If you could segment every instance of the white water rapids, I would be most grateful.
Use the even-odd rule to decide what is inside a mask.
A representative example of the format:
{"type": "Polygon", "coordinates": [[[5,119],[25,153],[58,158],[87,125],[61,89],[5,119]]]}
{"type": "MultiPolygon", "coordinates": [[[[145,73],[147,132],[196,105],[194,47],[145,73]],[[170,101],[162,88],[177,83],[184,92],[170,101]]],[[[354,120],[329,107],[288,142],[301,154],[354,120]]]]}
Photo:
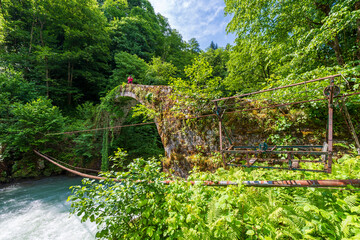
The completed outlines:
{"type": "Polygon", "coordinates": [[[23,182],[4,187],[0,186],[0,240],[80,240],[95,239],[96,225],[89,222],[81,223],[79,217],[69,214],[70,203],[66,199],[71,193],[70,186],[81,184],[81,178],[61,177],[51,177],[46,179],[23,182]]]}

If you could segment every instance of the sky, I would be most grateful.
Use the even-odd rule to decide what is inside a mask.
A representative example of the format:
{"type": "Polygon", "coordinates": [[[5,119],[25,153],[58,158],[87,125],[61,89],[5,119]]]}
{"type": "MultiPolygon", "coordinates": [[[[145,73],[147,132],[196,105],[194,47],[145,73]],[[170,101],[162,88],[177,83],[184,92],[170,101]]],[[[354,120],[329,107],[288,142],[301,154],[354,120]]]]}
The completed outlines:
{"type": "Polygon", "coordinates": [[[231,33],[227,35],[225,30],[228,23],[231,19],[231,16],[224,17],[224,6],[225,8],[224,0],[149,0],[154,8],[155,12],[160,14],[167,18],[170,24],[171,28],[176,29],[182,36],[185,41],[187,41],[192,38],[196,38],[200,45],[200,48],[204,50],[210,46],[211,41],[214,41],[220,47],[225,47],[227,43],[234,45],[235,35],[231,33]]]}

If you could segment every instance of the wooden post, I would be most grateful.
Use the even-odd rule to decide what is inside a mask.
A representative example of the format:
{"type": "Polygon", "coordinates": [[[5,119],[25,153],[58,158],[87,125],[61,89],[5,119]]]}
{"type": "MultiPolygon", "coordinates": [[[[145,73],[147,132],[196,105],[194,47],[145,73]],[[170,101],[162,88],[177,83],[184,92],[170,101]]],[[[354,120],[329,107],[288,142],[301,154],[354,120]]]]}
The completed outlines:
{"type": "Polygon", "coordinates": [[[226,163],[224,154],[223,149],[222,133],[222,120],[220,117],[219,122],[219,129],[220,145],[220,150],[222,157],[224,169],[226,167],[226,163]]]}
{"type": "Polygon", "coordinates": [[[220,140],[219,138],[220,144],[220,151],[222,158],[223,162],[223,166],[225,169],[226,165],[223,149],[222,132],[222,117],[220,111],[219,113],[219,108],[217,102],[215,102],[216,112],[219,122],[219,136],[220,140]]]}
{"type": "Polygon", "coordinates": [[[328,153],[327,172],[330,173],[331,173],[332,169],[332,164],[333,144],[333,107],[334,87],[334,77],[330,78],[330,89],[328,99],[328,153]]]}

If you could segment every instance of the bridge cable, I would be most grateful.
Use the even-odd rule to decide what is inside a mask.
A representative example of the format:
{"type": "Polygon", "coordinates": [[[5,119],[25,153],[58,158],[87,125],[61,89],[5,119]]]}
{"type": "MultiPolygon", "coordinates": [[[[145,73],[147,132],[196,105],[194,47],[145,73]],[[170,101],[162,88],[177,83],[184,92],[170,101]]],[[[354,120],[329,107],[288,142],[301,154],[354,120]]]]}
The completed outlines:
{"type": "Polygon", "coordinates": [[[69,164],[54,158],[50,156],[43,153],[41,153],[41,154],[54,161],[62,164],[75,169],[86,171],[99,173],[102,170],[91,169],[79,167],[73,166],[69,164]]]}
{"type": "MultiPolygon", "coordinates": [[[[266,106],[262,107],[246,109],[232,111],[230,112],[224,112],[224,114],[230,114],[243,112],[256,110],[260,110],[270,108],[275,108],[284,106],[295,105],[299,104],[306,103],[321,101],[327,100],[327,98],[318,98],[320,99],[307,100],[295,102],[285,103],[266,106]]],[[[98,131],[103,130],[121,128],[136,126],[140,126],[147,125],[156,124],[155,120],[154,122],[140,123],[136,124],[124,125],[107,127],[83,130],[71,131],[66,132],[50,133],[45,135],[59,135],[70,134],[86,132],[98,131]]],[[[216,116],[215,112],[214,114],[210,114],[197,116],[183,118],[175,119],[177,118],[168,119],[169,122],[176,121],[205,118],[207,117],[216,116]]],[[[346,97],[356,95],[360,95],[360,92],[354,92],[356,93],[346,94],[341,95],[334,97],[337,98],[346,97]]]]}
{"type": "MultiPolygon", "coordinates": [[[[237,186],[242,184],[247,187],[310,187],[343,190],[360,191],[356,189],[344,189],[338,187],[346,187],[350,185],[354,187],[360,187],[360,179],[347,179],[345,180],[296,180],[274,181],[243,181],[241,184],[237,182],[229,181],[180,181],[180,182],[185,182],[191,184],[191,185],[200,184],[204,186],[237,186]]],[[[42,153],[35,150],[34,149],[34,153],[50,162],[64,170],[65,170],[79,176],[86,178],[98,180],[108,180],[116,182],[126,181],[126,179],[122,179],[110,178],[85,174],[75,170],[70,169],[58,163],[42,153]]],[[[164,180],[159,183],[168,184],[175,183],[179,182],[179,181],[170,180],[164,180]]],[[[142,180],[136,180],[133,182],[145,182],[142,180]]],[[[148,183],[152,183],[151,181],[148,183]]]]}

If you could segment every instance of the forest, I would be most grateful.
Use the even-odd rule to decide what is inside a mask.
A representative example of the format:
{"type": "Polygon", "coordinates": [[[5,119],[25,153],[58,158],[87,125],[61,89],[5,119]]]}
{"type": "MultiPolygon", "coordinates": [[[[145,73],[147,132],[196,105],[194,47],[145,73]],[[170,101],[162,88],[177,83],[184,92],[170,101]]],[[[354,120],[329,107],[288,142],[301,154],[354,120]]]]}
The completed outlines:
{"type": "MultiPolygon", "coordinates": [[[[353,186],[342,190],[335,189],[283,188],[249,188],[242,185],[221,188],[190,185],[178,178],[173,166],[185,158],[177,155],[165,156],[164,143],[155,125],[143,125],[118,129],[112,127],[150,122],[160,114],[129,98],[114,99],[119,87],[126,87],[129,74],[134,78],[134,85],[167,86],[172,87],[174,104],[170,114],[177,116],[185,112],[192,116],[210,113],[212,107],[207,107],[212,100],[301,82],[341,73],[340,88],[355,92],[360,88],[360,0],[287,0],[281,1],[225,0],[225,14],[232,17],[225,30],[236,35],[235,44],[219,47],[214,41],[204,50],[196,39],[184,40],[181,34],[171,27],[167,19],[155,11],[149,0],[0,0],[0,182],[65,174],[62,170],[35,155],[33,150],[37,150],[75,166],[101,170],[101,176],[126,180],[120,184],[109,180],[103,181],[83,180],[83,186],[75,186],[69,200],[72,204],[72,212],[99,225],[96,237],[103,239],[360,239],[360,194],[353,186]],[[158,182],[169,177],[176,180],[177,184],[164,185],[158,182]]],[[[350,134],[341,115],[335,115],[336,122],[334,128],[340,141],[336,142],[334,166],[331,174],[222,167],[219,151],[212,152],[203,146],[198,146],[188,159],[192,169],[187,172],[187,180],[225,180],[230,181],[308,179],[360,179],[360,159],[350,134]]],[[[296,143],[297,138],[290,135],[295,128],[308,126],[315,144],[324,134],[325,126],[319,127],[327,119],[326,106],[321,102],[304,104],[292,110],[286,109],[280,115],[269,111],[236,115],[262,126],[269,135],[268,141],[276,145],[296,143]],[[263,116],[271,116],[272,120],[264,120],[263,116]]],[[[346,104],[354,124],[356,133],[360,133],[359,96],[348,97],[346,104]]],[[[266,95],[276,101],[289,102],[300,96],[300,92],[282,92],[277,95],[266,95]]],[[[209,120],[189,121],[182,124],[206,126],[209,120]]],[[[316,94],[322,85],[309,86],[305,91],[316,94]]]]}

